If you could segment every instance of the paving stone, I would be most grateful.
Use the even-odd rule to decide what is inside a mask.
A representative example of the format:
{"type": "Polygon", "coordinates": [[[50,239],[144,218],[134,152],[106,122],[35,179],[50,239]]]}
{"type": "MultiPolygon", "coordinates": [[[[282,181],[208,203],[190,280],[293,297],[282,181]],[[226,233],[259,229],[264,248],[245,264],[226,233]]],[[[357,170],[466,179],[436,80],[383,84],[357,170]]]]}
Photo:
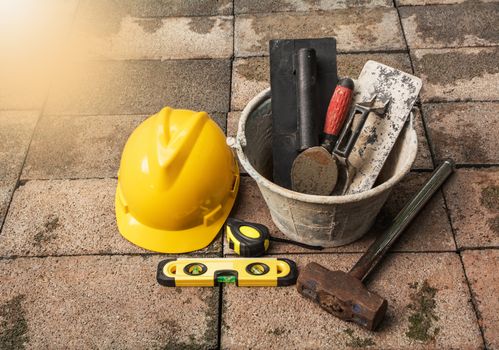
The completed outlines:
{"type": "Polygon", "coordinates": [[[1,349],[14,348],[49,348],[53,349],[78,348],[162,349],[197,348],[215,348],[217,343],[218,305],[219,291],[215,288],[168,288],[158,285],[155,279],[155,272],[161,256],[146,257],[134,256],[81,256],[75,257],[29,258],[0,260],[0,315],[1,349]]]}
{"type": "Polygon", "coordinates": [[[426,169],[433,169],[433,164],[430,150],[423,123],[423,119],[419,108],[414,108],[414,126],[417,133],[418,141],[418,149],[415,161],[411,169],[419,169],[417,170],[426,169]]]}
{"type": "Polygon", "coordinates": [[[499,44],[499,39],[496,29],[499,25],[499,3],[483,3],[471,1],[457,5],[415,6],[400,8],[400,14],[404,30],[408,44],[411,48],[435,48],[450,47],[473,46],[491,46],[499,44]]]}
{"type": "Polygon", "coordinates": [[[239,119],[241,115],[241,112],[230,112],[228,113],[227,122],[227,136],[230,137],[236,137],[238,128],[239,119]]]}
{"type": "MultiPolygon", "coordinates": [[[[252,57],[248,58],[239,58],[234,60],[232,76],[232,85],[231,110],[243,110],[248,102],[261,91],[270,86],[269,61],[269,57],[252,57]]],[[[411,63],[408,55],[404,53],[396,53],[392,54],[380,53],[371,53],[369,54],[339,54],[337,57],[338,75],[341,77],[348,76],[357,78],[366,62],[371,59],[405,71],[411,73],[411,63]]]]}
{"type": "Polygon", "coordinates": [[[47,75],[40,71],[40,67],[34,67],[30,65],[22,65],[2,63],[0,59],[0,110],[41,110],[47,94],[49,81],[47,75]]]}
{"type": "Polygon", "coordinates": [[[231,58],[233,51],[233,20],[231,16],[208,17],[143,18],[128,17],[118,19],[117,28],[109,28],[109,21],[96,21],[104,24],[104,29],[97,25],[95,20],[88,21],[82,20],[77,23],[72,39],[72,52],[75,57],[97,59],[186,59],[209,58],[231,58]]]}
{"type": "MultiPolygon", "coordinates": [[[[151,253],[134,245],[121,236],[115,223],[114,200],[117,181],[113,179],[89,179],[87,180],[62,180],[30,181],[16,190],[0,238],[0,256],[6,257],[17,256],[76,255],[93,254],[122,254],[151,253]]],[[[194,254],[221,252],[221,243],[218,237],[209,247],[194,254]]]]}
{"type": "Polygon", "coordinates": [[[386,0],[363,0],[352,2],[345,0],[337,0],[333,1],[323,0],[318,1],[296,0],[280,0],[264,1],[242,0],[234,0],[234,11],[236,14],[253,13],[286,12],[313,11],[324,11],[342,9],[356,7],[375,7],[380,6],[389,7],[393,6],[393,2],[386,0]]]}
{"type": "MultiPolygon", "coordinates": [[[[483,347],[481,336],[470,300],[469,290],[465,280],[459,256],[453,253],[433,254],[391,254],[383,262],[380,269],[367,281],[367,287],[387,299],[388,303],[387,315],[377,332],[369,332],[353,324],[341,321],[299,295],[294,287],[270,288],[239,288],[229,285],[223,292],[221,348],[226,349],[238,349],[242,348],[267,349],[298,348],[302,349],[337,348],[352,348],[371,343],[373,348],[388,349],[426,349],[430,348],[447,349],[479,349],[483,347]],[[422,330],[418,335],[430,337],[435,333],[435,337],[422,342],[409,337],[407,334],[414,335],[414,319],[422,315],[435,315],[427,334],[422,330]],[[425,313],[421,312],[419,295],[424,295],[431,306],[427,307],[425,313]],[[427,281],[425,294],[420,291],[427,281]],[[417,304],[416,311],[411,309],[411,304],[417,304]]],[[[355,254],[325,255],[308,254],[293,256],[300,268],[313,261],[333,269],[348,270],[359,256],[355,254]]]]}
{"type": "Polygon", "coordinates": [[[444,187],[444,191],[457,243],[460,248],[469,247],[495,247],[499,246],[499,168],[491,168],[489,169],[458,169],[448,182],[444,187]]]}
{"type": "MultiPolygon", "coordinates": [[[[419,6],[420,5],[443,4],[457,4],[466,3],[470,1],[468,0],[395,0],[398,6],[413,5],[419,6]]],[[[476,3],[480,2],[481,3],[497,2],[497,0],[472,0],[476,3]]]]}
{"type": "Polygon", "coordinates": [[[1,228],[11,196],[21,171],[32,134],[38,118],[39,112],[35,111],[0,111],[0,206],[0,226],[1,228]]]}
{"type": "Polygon", "coordinates": [[[19,176],[35,125],[38,119],[39,112],[35,111],[0,111],[0,164],[3,164],[0,168],[0,182],[12,181],[16,182],[19,176]]]}
{"type": "Polygon", "coordinates": [[[168,105],[174,108],[178,108],[219,112],[227,112],[229,108],[230,78],[230,60],[207,60],[145,61],[102,61],[77,64],[71,64],[63,70],[53,90],[50,94],[45,111],[47,115],[150,114],[156,113],[163,107],[168,105]]]}
{"type": "Polygon", "coordinates": [[[2,226],[12,195],[15,186],[15,182],[8,183],[1,180],[0,185],[0,227],[2,226]]]}
{"type": "Polygon", "coordinates": [[[490,349],[499,348],[499,308],[497,296],[497,287],[499,284],[499,276],[497,273],[499,266],[499,250],[472,250],[462,252],[463,261],[467,276],[470,283],[474,299],[478,309],[479,323],[483,331],[487,348],[490,349]]]}
{"type": "Polygon", "coordinates": [[[352,9],[338,10],[333,12],[291,13],[284,13],[249,15],[242,15],[235,18],[235,57],[259,56],[268,54],[268,41],[272,39],[281,39],[331,37],[336,37],[338,50],[343,52],[362,51],[401,50],[405,48],[396,10],[384,8],[352,9]]]}
{"type": "Polygon", "coordinates": [[[447,158],[452,158],[459,164],[499,164],[499,140],[496,135],[499,128],[499,103],[486,103],[460,103],[424,104],[424,111],[429,131],[430,138],[434,148],[435,156],[438,161],[447,158]]]}
{"type": "Polygon", "coordinates": [[[374,60],[403,71],[412,74],[412,70],[409,55],[405,53],[370,53],[366,54],[341,54],[337,56],[338,73],[340,77],[350,76],[356,79],[360,74],[365,63],[369,60],[374,60]]]}
{"type": "Polygon", "coordinates": [[[24,179],[49,179],[101,177],[116,177],[123,148],[128,137],[135,128],[144,120],[147,116],[80,116],[76,117],[56,116],[43,116],[40,121],[32,142],[22,177],[24,179]]]}
{"type": "MultiPolygon", "coordinates": [[[[418,215],[393,247],[393,251],[437,251],[454,250],[455,246],[450,225],[445,210],[443,198],[440,191],[418,215]]],[[[363,238],[349,245],[333,248],[325,248],[323,252],[364,252],[374,240],[378,236],[389,226],[390,222],[397,214],[414,193],[421,188],[424,181],[429,177],[429,173],[410,173],[400,184],[395,187],[387,202],[381,211],[373,227],[363,238]]],[[[284,234],[278,230],[272,220],[267,206],[254,180],[249,177],[242,177],[239,191],[237,204],[231,215],[240,219],[263,224],[269,228],[271,236],[286,238],[284,234]]],[[[269,249],[269,254],[310,253],[310,250],[289,244],[273,243],[269,249]]],[[[224,254],[235,254],[225,244],[224,249],[224,254]]]]}
{"type": "Polygon", "coordinates": [[[423,102],[446,101],[486,101],[499,99],[499,85],[497,81],[499,77],[499,47],[491,48],[472,48],[450,49],[421,49],[411,50],[416,75],[423,79],[423,87],[420,95],[423,102]]]}
{"type": "Polygon", "coordinates": [[[247,103],[259,93],[270,86],[269,67],[269,57],[253,57],[251,58],[247,58],[235,59],[233,64],[232,77],[231,111],[239,111],[243,110],[247,103]]]}
{"type": "Polygon", "coordinates": [[[115,28],[119,26],[119,18],[130,16],[128,17],[148,18],[194,16],[228,15],[232,13],[232,0],[198,0],[194,1],[176,0],[148,0],[144,1],[132,0],[123,0],[119,1],[111,0],[81,0],[77,15],[81,18],[92,18],[106,20],[108,24],[100,23],[99,25],[115,28]]]}

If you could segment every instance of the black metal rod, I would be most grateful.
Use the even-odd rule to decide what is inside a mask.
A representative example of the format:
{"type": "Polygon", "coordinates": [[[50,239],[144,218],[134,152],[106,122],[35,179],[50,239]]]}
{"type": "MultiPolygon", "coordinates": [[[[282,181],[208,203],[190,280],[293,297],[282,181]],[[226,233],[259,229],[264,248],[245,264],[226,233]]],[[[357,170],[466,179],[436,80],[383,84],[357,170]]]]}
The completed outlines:
{"type": "Polygon", "coordinates": [[[352,268],[349,273],[360,280],[364,280],[379,262],[403,231],[445,181],[449,175],[453,172],[454,164],[453,160],[446,160],[433,172],[431,177],[404,207],[395,218],[389,228],[371,245],[367,251],[352,268]]]}
{"type": "Polygon", "coordinates": [[[318,132],[316,122],[317,104],[316,95],[317,72],[316,53],[314,49],[308,48],[301,48],[296,54],[296,73],[297,95],[298,120],[299,138],[299,150],[303,150],[318,145],[318,132]]]}

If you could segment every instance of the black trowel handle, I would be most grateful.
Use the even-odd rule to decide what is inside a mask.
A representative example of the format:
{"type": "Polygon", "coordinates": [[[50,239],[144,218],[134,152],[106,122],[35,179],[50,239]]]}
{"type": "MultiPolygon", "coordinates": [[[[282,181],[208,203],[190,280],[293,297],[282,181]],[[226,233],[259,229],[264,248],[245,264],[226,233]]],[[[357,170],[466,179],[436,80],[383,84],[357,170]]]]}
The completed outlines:
{"type": "Polygon", "coordinates": [[[302,48],[297,51],[295,55],[295,62],[297,94],[298,123],[299,139],[298,150],[304,150],[318,145],[318,131],[316,125],[316,108],[317,104],[316,97],[317,70],[316,53],[314,49],[308,48],[302,48]]]}
{"type": "Polygon", "coordinates": [[[429,180],[423,186],[409,201],[393,220],[391,225],[369,248],[349,272],[349,274],[362,281],[379,262],[388,250],[408,225],[445,181],[449,175],[453,172],[454,164],[453,160],[445,160],[432,174],[429,180]]]}

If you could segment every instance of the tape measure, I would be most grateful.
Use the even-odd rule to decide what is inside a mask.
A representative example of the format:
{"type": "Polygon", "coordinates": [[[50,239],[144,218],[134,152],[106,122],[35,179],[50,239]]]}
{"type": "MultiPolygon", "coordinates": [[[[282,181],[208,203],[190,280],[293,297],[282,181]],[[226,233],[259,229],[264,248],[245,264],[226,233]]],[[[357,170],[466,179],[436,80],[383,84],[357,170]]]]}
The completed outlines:
{"type": "Polygon", "coordinates": [[[307,245],[303,243],[271,236],[267,227],[261,224],[248,222],[233,218],[228,218],[226,224],[226,238],[229,244],[229,248],[233,249],[236,254],[246,257],[256,257],[264,255],[270,245],[270,241],[274,241],[284,243],[291,244],[314,250],[322,250],[324,247],[307,245]]]}
{"type": "Polygon", "coordinates": [[[229,248],[233,249],[237,254],[246,257],[263,256],[268,249],[270,244],[270,234],[268,228],[261,224],[247,222],[233,218],[228,218],[226,225],[226,237],[229,244],[229,248]]]}
{"type": "Polygon", "coordinates": [[[233,283],[239,286],[287,286],[295,284],[297,279],[298,273],[296,265],[292,260],[281,258],[236,258],[232,259],[216,258],[196,259],[198,258],[180,258],[176,259],[167,259],[162,261],[158,264],[157,279],[159,284],[170,287],[210,287],[217,286],[221,283],[233,283]]]}

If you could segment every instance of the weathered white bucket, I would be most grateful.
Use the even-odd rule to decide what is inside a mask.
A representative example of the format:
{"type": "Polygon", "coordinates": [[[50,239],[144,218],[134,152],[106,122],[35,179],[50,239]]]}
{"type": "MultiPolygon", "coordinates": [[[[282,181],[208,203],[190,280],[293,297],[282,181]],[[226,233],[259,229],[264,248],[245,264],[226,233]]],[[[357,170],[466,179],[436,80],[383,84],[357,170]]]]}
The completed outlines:
{"type": "Polygon", "coordinates": [[[236,140],[232,143],[244,168],[256,182],[269,208],[274,223],[288,238],[309,244],[327,246],[338,246],[350,243],[358,239],[368,231],[393,188],[409,171],[415,159],[417,151],[417,137],[413,124],[413,114],[401,133],[378,179],[377,185],[370,190],[360,193],[342,196],[321,196],[304,194],[289,190],[271,182],[272,174],[272,126],[270,89],[266,89],[249,102],[243,111],[240,118],[236,140]]]}

